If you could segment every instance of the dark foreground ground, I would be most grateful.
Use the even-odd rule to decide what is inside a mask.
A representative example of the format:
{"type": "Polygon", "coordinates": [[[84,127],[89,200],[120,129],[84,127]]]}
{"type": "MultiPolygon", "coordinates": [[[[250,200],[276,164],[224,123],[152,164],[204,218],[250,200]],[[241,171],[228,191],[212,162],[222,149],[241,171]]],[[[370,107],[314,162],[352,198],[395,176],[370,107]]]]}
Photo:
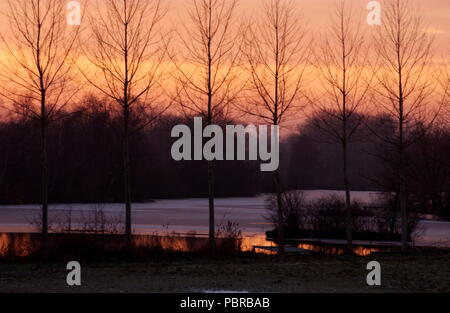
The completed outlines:
{"type": "Polygon", "coordinates": [[[67,287],[66,282],[66,263],[43,264],[31,263],[0,263],[0,292],[186,292],[217,291],[282,292],[450,292],[450,253],[439,254],[417,255],[373,255],[368,257],[327,256],[326,255],[290,257],[282,260],[276,257],[261,256],[255,259],[251,257],[219,261],[193,260],[166,261],[150,262],[82,263],[82,287],[67,287]],[[382,271],[382,287],[369,287],[366,283],[366,276],[369,272],[366,268],[367,263],[373,260],[380,262],[382,271]]]}

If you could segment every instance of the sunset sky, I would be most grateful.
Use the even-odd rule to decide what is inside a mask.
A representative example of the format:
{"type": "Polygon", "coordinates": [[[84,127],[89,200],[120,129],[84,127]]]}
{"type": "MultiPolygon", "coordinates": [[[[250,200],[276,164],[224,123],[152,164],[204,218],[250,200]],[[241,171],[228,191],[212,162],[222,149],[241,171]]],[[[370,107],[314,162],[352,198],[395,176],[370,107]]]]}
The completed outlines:
{"type": "MultiPolygon", "coordinates": [[[[436,39],[439,44],[446,47],[450,47],[450,0],[411,0],[420,6],[424,18],[429,25],[429,30],[436,35],[436,39]]],[[[322,31],[329,21],[330,9],[331,11],[336,0],[292,0],[304,17],[311,31],[316,32],[322,31]]],[[[170,4],[170,10],[164,21],[165,26],[169,28],[174,27],[182,20],[186,18],[186,9],[190,4],[191,0],[165,0],[165,3],[170,4]]],[[[240,0],[237,12],[241,17],[249,16],[250,17],[255,15],[260,7],[261,0],[240,0]]],[[[366,11],[366,7],[370,0],[352,0],[355,9],[359,10],[366,11]]],[[[0,10],[4,13],[7,6],[7,0],[0,0],[0,10]]],[[[0,21],[0,30],[5,30],[6,26],[6,21],[3,17],[0,21]]],[[[91,4],[101,0],[87,0],[91,4]]]]}
{"type": "MultiPolygon", "coordinates": [[[[435,43],[433,51],[433,59],[437,65],[449,63],[450,39],[450,0],[410,0],[414,3],[418,4],[420,8],[420,12],[427,25],[427,32],[434,35],[435,39],[435,43]]],[[[330,16],[333,12],[337,0],[292,0],[303,19],[310,36],[315,40],[314,45],[320,43],[320,37],[327,31],[330,24],[330,16]]],[[[177,28],[180,24],[187,21],[187,8],[192,4],[192,0],[164,0],[170,7],[170,8],[161,26],[166,31],[177,28]]],[[[248,21],[257,17],[261,7],[261,0],[240,0],[238,8],[236,12],[236,17],[241,20],[248,21]]],[[[366,7],[370,0],[352,0],[355,13],[361,12],[361,15],[364,20],[369,12],[366,7]]],[[[8,26],[5,17],[0,20],[0,32],[7,33],[8,26]]],[[[3,13],[7,7],[7,0],[0,0],[0,9],[3,13]]],[[[370,26],[363,22],[363,27],[367,27],[368,31],[373,30],[375,26],[370,26]]],[[[97,1],[102,2],[102,0],[87,0],[88,4],[93,4],[97,1]]],[[[88,13],[92,11],[92,7],[88,7],[88,13]]],[[[313,80],[313,84],[318,82],[313,80]]],[[[0,59],[2,52],[0,51],[0,59]]]]}
{"type": "MultiPolygon", "coordinates": [[[[441,49],[446,48],[450,49],[450,0],[410,0],[414,3],[417,3],[421,8],[421,12],[425,21],[429,24],[429,31],[435,34],[437,43],[441,49]]],[[[309,29],[314,32],[319,32],[323,31],[325,26],[329,24],[329,15],[337,1],[333,0],[293,0],[297,7],[304,17],[309,29]]],[[[171,0],[171,5],[173,9],[165,24],[174,24],[174,20],[170,17],[177,17],[182,19],[186,16],[185,11],[190,2],[189,0],[171,0]]],[[[260,9],[261,0],[240,0],[238,13],[247,16],[254,16],[258,9],[260,9]]],[[[366,7],[370,0],[352,0],[354,5],[355,11],[361,10],[363,12],[367,12],[366,7]]]]}

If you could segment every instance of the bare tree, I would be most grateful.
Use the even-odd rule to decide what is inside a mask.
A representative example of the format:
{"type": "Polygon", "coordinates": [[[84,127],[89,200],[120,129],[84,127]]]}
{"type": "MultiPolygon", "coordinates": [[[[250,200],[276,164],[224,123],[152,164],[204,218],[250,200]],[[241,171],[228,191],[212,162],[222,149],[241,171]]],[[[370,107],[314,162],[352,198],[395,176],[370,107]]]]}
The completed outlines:
{"type": "MultiPolygon", "coordinates": [[[[301,17],[296,13],[294,1],[284,0],[264,0],[262,7],[262,11],[259,18],[252,25],[248,26],[248,30],[245,36],[245,45],[243,50],[249,75],[249,83],[247,105],[242,108],[246,113],[272,125],[279,126],[287,120],[287,115],[292,115],[294,109],[299,107],[308,69],[307,55],[308,45],[305,30],[301,22],[301,17]]],[[[274,172],[274,183],[277,197],[278,217],[278,245],[280,254],[284,254],[284,229],[282,203],[282,195],[283,189],[279,169],[274,172]]]]}
{"type": "Polygon", "coordinates": [[[353,250],[352,245],[352,237],[353,227],[351,207],[350,182],[348,172],[348,147],[361,124],[363,115],[359,113],[367,97],[371,78],[367,76],[367,54],[368,50],[364,40],[365,36],[361,29],[360,16],[356,16],[349,1],[339,0],[336,4],[331,20],[331,26],[320,47],[315,53],[316,65],[321,82],[322,92],[313,102],[317,108],[314,114],[316,125],[329,138],[331,142],[340,144],[342,151],[342,170],[345,193],[347,249],[350,254],[353,250]]]}
{"type": "Polygon", "coordinates": [[[398,183],[402,230],[402,251],[406,250],[408,246],[407,229],[408,222],[407,201],[407,183],[405,157],[405,151],[414,139],[411,130],[417,128],[418,123],[424,124],[424,119],[428,120],[427,125],[433,121],[436,114],[430,114],[430,97],[434,89],[434,82],[429,71],[433,38],[426,31],[426,26],[418,13],[418,8],[409,0],[392,0],[383,2],[383,16],[382,23],[375,35],[375,49],[379,62],[376,74],[376,85],[373,89],[377,100],[373,105],[380,107],[398,123],[395,138],[384,138],[385,143],[394,149],[397,155],[398,183]]]}
{"type": "Polygon", "coordinates": [[[125,232],[129,243],[131,243],[132,228],[131,215],[131,203],[132,199],[131,190],[129,142],[132,135],[150,123],[168,107],[158,108],[158,97],[160,93],[160,85],[162,76],[161,67],[163,61],[164,49],[162,42],[162,37],[158,32],[157,27],[167,11],[160,0],[150,0],[146,1],[132,0],[106,0],[101,3],[97,2],[97,7],[89,17],[90,25],[89,38],[84,38],[86,44],[84,49],[90,67],[96,69],[92,73],[80,66],[81,72],[91,86],[112,100],[113,104],[112,109],[120,116],[121,126],[124,194],[126,214],[125,224],[125,232]],[[149,119],[145,114],[151,114],[149,119]]]}
{"type": "Polygon", "coordinates": [[[72,53],[74,49],[74,43],[79,31],[79,26],[68,26],[66,22],[66,2],[61,0],[16,0],[8,2],[8,9],[6,15],[10,25],[6,34],[1,36],[1,41],[6,54],[0,65],[0,76],[4,82],[0,88],[1,95],[7,99],[12,105],[7,108],[16,113],[36,121],[40,126],[41,149],[40,155],[41,159],[42,203],[42,229],[44,249],[47,249],[48,233],[48,159],[47,132],[50,124],[61,117],[77,90],[71,83],[73,78],[73,70],[72,53]]]}
{"type": "MultiPolygon", "coordinates": [[[[237,4],[237,0],[192,0],[192,6],[188,9],[189,21],[176,31],[179,43],[178,55],[171,53],[171,58],[175,67],[176,92],[174,97],[184,112],[190,115],[194,114],[202,117],[206,120],[206,124],[210,125],[226,117],[230,110],[230,106],[236,99],[238,94],[242,87],[238,87],[238,74],[237,70],[239,38],[235,22],[235,11],[237,4]]],[[[214,160],[208,162],[209,236],[210,253],[214,254],[216,244],[215,235],[214,192],[215,179],[214,160]]]]}
{"type": "MultiPolygon", "coordinates": [[[[446,64],[442,64],[441,70],[438,74],[439,87],[441,94],[441,106],[444,110],[443,114],[437,118],[437,123],[447,124],[449,120],[450,114],[450,67],[447,60],[446,64]]],[[[443,58],[446,59],[446,57],[443,58]]]]}

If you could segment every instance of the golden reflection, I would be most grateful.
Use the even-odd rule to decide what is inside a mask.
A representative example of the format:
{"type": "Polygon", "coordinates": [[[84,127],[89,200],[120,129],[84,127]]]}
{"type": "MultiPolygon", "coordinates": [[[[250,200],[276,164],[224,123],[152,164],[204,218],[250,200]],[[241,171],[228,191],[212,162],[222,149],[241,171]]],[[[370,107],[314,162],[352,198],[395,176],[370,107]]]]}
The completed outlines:
{"type": "MultiPolygon", "coordinates": [[[[326,245],[307,243],[299,243],[296,247],[307,250],[327,254],[342,255],[345,251],[344,247],[339,247],[326,245]]],[[[271,241],[265,239],[267,238],[263,235],[257,235],[253,236],[245,237],[244,236],[242,244],[242,251],[253,251],[253,247],[256,246],[276,247],[276,245],[271,241]]],[[[367,256],[374,252],[380,251],[380,249],[371,247],[355,246],[353,251],[356,255],[361,256],[367,256]]],[[[273,254],[276,252],[260,249],[255,252],[266,254],[273,254]]]]}
{"type": "Polygon", "coordinates": [[[20,234],[0,233],[0,257],[5,257],[9,256],[14,257],[24,257],[28,256],[31,252],[33,246],[35,246],[35,243],[32,243],[32,235],[26,233],[20,234]]]}
{"type": "MultiPolygon", "coordinates": [[[[209,238],[197,236],[184,236],[174,233],[163,235],[135,235],[133,238],[134,245],[139,248],[160,248],[165,250],[185,252],[194,251],[207,247],[209,238]]],[[[24,257],[28,256],[39,246],[40,238],[39,234],[19,233],[0,233],[0,257],[24,257]]],[[[254,252],[264,254],[276,254],[276,244],[266,239],[264,235],[244,236],[241,241],[241,251],[254,252]],[[259,249],[253,250],[255,246],[272,248],[274,251],[259,249]]],[[[343,246],[335,246],[307,243],[299,243],[297,247],[305,250],[327,254],[342,255],[345,251],[343,246]]],[[[355,246],[354,253],[359,256],[367,256],[374,252],[380,251],[380,249],[371,247],[355,246]]],[[[121,243],[120,239],[113,235],[111,236],[114,242],[110,242],[114,245],[121,243]]]]}

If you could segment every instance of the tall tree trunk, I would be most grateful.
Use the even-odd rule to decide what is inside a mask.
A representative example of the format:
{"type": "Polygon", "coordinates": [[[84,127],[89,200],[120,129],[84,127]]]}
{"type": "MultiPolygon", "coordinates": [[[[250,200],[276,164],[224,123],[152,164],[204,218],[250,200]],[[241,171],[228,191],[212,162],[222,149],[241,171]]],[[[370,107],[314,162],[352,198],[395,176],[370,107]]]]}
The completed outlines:
{"type": "MultiPolygon", "coordinates": [[[[48,119],[46,103],[47,97],[44,81],[44,74],[41,65],[41,49],[40,45],[41,35],[41,29],[42,25],[38,23],[37,32],[37,39],[38,45],[36,49],[37,63],[36,63],[38,71],[39,80],[40,102],[40,119],[41,141],[41,161],[42,183],[41,199],[42,203],[42,246],[45,256],[48,252],[48,191],[49,187],[48,170],[48,158],[47,141],[48,119]]],[[[38,15],[40,14],[39,7],[40,3],[38,3],[38,15]]]]}
{"type": "MultiPolygon", "coordinates": [[[[209,253],[211,257],[215,257],[216,250],[215,225],[215,210],[214,197],[215,189],[214,191],[215,177],[214,165],[213,161],[208,161],[208,191],[209,213],[209,253]]],[[[211,29],[212,15],[212,8],[210,5],[209,10],[208,30],[207,55],[208,59],[207,86],[207,126],[212,125],[213,121],[213,95],[212,76],[212,72],[213,68],[211,47],[212,43],[211,29]]]]}
{"type": "MultiPolygon", "coordinates": [[[[129,90],[129,62],[128,58],[129,56],[128,35],[128,23],[124,23],[124,62],[125,67],[124,69],[125,77],[123,89],[123,115],[124,121],[123,148],[124,182],[125,212],[126,210],[126,228],[125,230],[127,245],[130,249],[132,245],[132,232],[131,209],[131,193],[130,170],[129,141],[130,106],[129,97],[130,97],[129,90]]],[[[126,16],[127,8],[127,2],[124,0],[124,16],[126,16]]]]}
{"type": "Polygon", "coordinates": [[[352,240],[353,236],[353,222],[351,204],[350,185],[348,175],[347,159],[348,153],[347,148],[347,142],[345,138],[343,141],[343,172],[345,192],[345,199],[346,221],[346,226],[347,248],[347,253],[349,254],[353,253],[353,244],[352,240]]]}
{"type": "Polygon", "coordinates": [[[279,169],[277,169],[274,173],[274,182],[276,191],[277,203],[277,215],[278,225],[277,224],[278,231],[277,238],[278,244],[278,254],[283,255],[285,252],[285,248],[284,223],[283,211],[282,194],[281,179],[279,171],[279,169]]]}
{"type": "MultiPolygon", "coordinates": [[[[215,256],[216,249],[215,222],[215,205],[214,201],[215,195],[215,174],[214,161],[208,161],[208,196],[209,218],[209,253],[211,257],[215,256]]],[[[208,108],[207,125],[212,125],[212,90],[208,96],[208,108]]],[[[208,81],[210,85],[211,78],[209,73],[208,81]]]]}
{"type": "Polygon", "coordinates": [[[48,161],[47,138],[47,123],[45,109],[45,100],[43,97],[41,108],[42,112],[44,113],[41,118],[41,182],[42,191],[41,189],[42,212],[42,247],[45,254],[48,249],[48,161]]]}
{"type": "MultiPolygon", "coordinates": [[[[407,227],[408,221],[407,205],[406,182],[405,155],[404,130],[404,98],[403,91],[402,74],[401,67],[399,67],[399,134],[399,188],[401,223],[402,234],[401,237],[401,248],[404,253],[408,248],[408,231],[407,227]]],[[[398,64],[400,64],[400,58],[398,55],[398,64]]]]}
{"type": "Polygon", "coordinates": [[[129,109],[127,105],[124,108],[124,123],[123,146],[123,159],[124,181],[124,192],[126,215],[125,232],[128,246],[130,247],[132,242],[132,232],[131,209],[131,197],[130,168],[129,145],[129,109]]]}
{"type": "MultiPolygon", "coordinates": [[[[344,39],[342,41],[342,110],[342,142],[343,164],[343,173],[345,192],[345,200],[346,222],[347,251],[348,255],[349,254],[353,253],[352,240],[353,225],[351,207],[350,188],[348,174],[348,166],[347,162],[348,152],[348,143],[347,124],[348,120],[347,109],[347,54],[346,43],[344,39]]],[[[344,25],[343,16],[341,22],[341,33],[344,37],[345,32],[344,25]]]]}
{"type": "Polygon", "coordinates": [[[399,207],[399,194],[398,190],[395,194],[395,197],[394,202],[392,205],[392,216],[390,228],[390,235],[393,237],[395,231],[397,220],[397,211],[399,207]]]}
{"type": "Polygon", "coordinates": [[[209,214],[209,250],[210,256],[215,256],[216,247],[215,228],[215,215],[214,192],[214,183],[215,185],[214,176],[214,165],[213,161],[208,161],[208,192],[209,214]]]}
{"type": "MultiPolygon", "coordinates": [[[[279,110],[279,106],[280,104],[279,99],[280,85],[279,87],[280,73],[280,42],[279,29],[278,24],[275,28],[276,39],[275,60],[275,67],[274,80],[275,84],[274,93],[274,109],[272,119],[273,117],[273,125],[278,127],[279,123],[281,114],[279,110]]],[[[282,196],[281,179],[279,169],[277,169],[274,174],[275,185],[277,201],[278,232],[278,254],[282,255],[285,253],[284,240],[284,228],[283,209],[282,196]]],[[[278,12],[275,13],[278,15],[278,12]]],[[[272,149],[275,147],[271,147],[272,149]]]]}
{"type": "Polygon", "coordinates": [[[401,227],[402,231],[401,240],[402,251],[405,252],[408,248],[408,226],[407,228],[408,223],[407,202],[406,185],[405,172],[404,157],[404,153],[403,148],[401,148],[400,163],[400,200],[401,222],[401,227]]]}

